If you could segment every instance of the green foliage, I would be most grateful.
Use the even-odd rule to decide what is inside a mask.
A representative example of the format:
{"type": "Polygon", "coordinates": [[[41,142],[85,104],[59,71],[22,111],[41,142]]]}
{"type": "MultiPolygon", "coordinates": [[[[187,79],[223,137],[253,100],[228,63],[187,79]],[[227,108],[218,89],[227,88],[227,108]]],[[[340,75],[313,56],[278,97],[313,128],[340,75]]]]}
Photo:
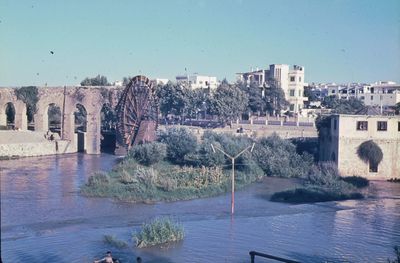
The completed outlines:
{"type": "Polygon", "coordinates": [[[360,110],[364,108],[364,103],[360,99],[354,98],[344,99],[340,99],[333,95],[334,96],[328,96],[324,98],[321,104],[325,107],[328,108],[332,109],[332,113],[345,114],[353,114],[360,110]]]}
{"type": "Polygon", "coordinates": [[[254,84],[246,85],[248,84],[241,82],[236,83],[236,84],[241,90],[247,94],[249,99],[248,100],[247,111],[264,113],[264,112],[266,108],[266,102],[263,98],[262,95],[262,91],[259,87],[254,84]]]}
{"type": "Polygon", "coordinates": [[[117,119],[117,117],[115,111],[107,104],[105,104],[102,108],[101,112],[100,113],[102,129],[108,130],[112,129],[116,127],[117,119]]]}
{"type": "Polygon", "coordinates": [[[87,114],[86,110],[83,105],[79,104],[76,105],[76,110],[74,113],[75,121],[75,125],[77,125],[82,131],[86,131],[87,118],[87,114]]]}
{"type": "Polygon", "coordinates": [[[163,161],[166,156],[166,152],[167,146],[163,143],[156,142],[152,142],[150,143],[146,143],[138,145],[135,145],[132,150],[128,153],[128,158],[132,157],[140,163],[144,165],[151,165],[158,162],[163,161]]]}
{"type": "Polygon", "coordinates": [[[318,99],[314,93],[313,94],[312,87],[304,87],[304,96],[308,98],[308,103],[313,101],[317,101],[318,99]]]}
{"type": "Polygon", "coordinates": [[[187,154],[194,153],[197,148],[197,140],[195,136],[187,129],[183,128],[170,128],[165,131],[160,132],[158,137],[159,141],[167,145],[167,158],[172,162],[178,164],[184,164],[184,159],[187,154]]]}
{"type": "Polygon", "coordinates": [[[392,260],[388,259],[388,263],[400,263],[400,246],[396,246],[398,245],[394,246],[394,251],[396,259],[392,260]]]}
{"type": "Polygon", "coordinates": [[[293,138],[295,139],[291,139],[291,141],[296,147],[296,152],[301,155],[302,154],[307,153],[313,156],[314,162],[318,162],[319,158],[319,141],[313,138],[293,138]]]}
{"type": "Polygon", "coordinates": [[[159,100],[159,105],[161,113],[165,116],[169,114],[179,115],[180,116],[184,115],[184,111],[185,107],[188,103],[188,98],[187,94],[189,93],[189,89],[186,87],[178,84],[174,84],[169,81],[166,85],[162,85],[158,86],[157,93],[159,100]]]}
{"type": "Polygon", "coordinates": [[[119,240],[113,235],[104,235],[103,238],[103,242],[106,243],[106,244],[120,249],[128,247],[128,245],[125,241],[119,240]]]}
{"type": "Polygon", "coordinates": [[[49,124],[60,124],[61,122],[61,111],[60,107],[56,106],[55,104],[51,104],[48,109],[48,114],[49,124]]]}
{"type": "Polygon", "coordinates": [[[288,140],[281,139],[280,137],[275,134],[269,137],[260,139],[257,143],[255,149],[254,147],[253,156],[258,164],[268,176],[285,177],[299,177],[304,178],[308,173],[308,171],[314,161],[310,154],[305,153],[301,155],[296,152],[296,146],[288,140]]]}
{"type": "Polygon", "coordinates": [[[363,177],[357,176],[350,176],[348,177],[343,177],[342,180],[358,188],[363,188],[369,186],[369,180],[363,177]]]}
{"type": "Polygon", "coordinates": [[[193,153],[189,154],[185,156],[185,164],[190,165],[192,165],[196,167],[202,167],[200,166],[210,167],[223,165],[225,163],[225,159],[224,155],[220,152],[219,151],[214,153],[212,150],[211,145],[212,144],[215,146],[220,147],[222,148],[220,144],[217,142],[206,139],[200,143],[200,144],[197,151],[193,153]]]}
{"type": "Polygon", "coordinates": [[[21,100],[25,103],[27,107],[27,111],[28,121],[29,122],[33,121],[33,117],[36,112],[37,112],[37,102],[39,101],[38,92],[38,88],[35,86],[26,86],[14,90],[17,99],[21,100]]]}
{"type": "Polygon", "coordinates": [[[400,102],[399,102],[397,103],[396,104],[394,107],[395,111],[395,114],[399,115],[400,113],[400,102]]]}
{"type": "Polygon", "coordinates": [[[371,140],[362,143],[357,149],[357,154],[361,160],[362,160],[367,163],[369,163],[375,166],[378,166],[380,162],[381,162],[383,158],[383,154],[381,149],[376,143],[371,140]]]}
{"type": "Polygon", "coordinates": [[[277,87],[274,83],[270,83],[270,87],[266,89],[265,94],[264,100],[265,100],[267,105],[267,109],[272,115],[276,113],[280,113],[283,110],[289,106],[289,102],[285,99],[285,94],[282,88],[277,87]]]}
{"type": "Polygon", "coordinates": [[[106,77],[101,75],[97,75],[97,76],[93,78],[89,78],[87,77],[83,80],[81,81],[80,85],[83,86],[108,86],[112,85],[108,82],[106,77]]]}
{"type": "Polygon", "coordinates": [[[295,204],[306,203],[322,202],[343,200],[352,199],[361,199],[363,198],[362,194],[358,193],[348,193],[350,194],[337,193],[330,191],[326,191],[320,188],[305,187],[307,188],[298,188],[290,190],[275,193],[272,195],[270,200],[276,202],[282,202],[295,204]]]}
{"type": "Polygon", "coordinates": [[[153,246],[171,242],[181,241],[184,237],[184,230],[182,225],[170,218],[157,218],[142,225],[140,232],[133,234],[133,239],[135,242],[137,247],[141,248],[153,246]]]}
{"type": "Polygon", "coordinates": [[[226,122],[239,118],[244,111],[247,107],[248,103],[248,97],[246,93],[245,93],[236,86],[235,85],[221,84],[211,96],[209,102],[210,108],[210,112],[218,117],[221,121],[226,122]]]}
{"type": "Polygon", "coordinates": [[[13,104],[11,103],[7,103],[6,109],[7,123],[14,123],[15,121],[15,108],[13,104]]]}
{"type": "Polygon", "coordinates": [[[295,203],[321,202],[330,201],[352,199],[358,199],[363,198],[362,194],[356,191],[353,185],[342,180],[338,171],[334,163],[324,162],[314,166],[310,169],[303,188],[298,188],[276,193],[271,197],[271,201],[295,203]]]}

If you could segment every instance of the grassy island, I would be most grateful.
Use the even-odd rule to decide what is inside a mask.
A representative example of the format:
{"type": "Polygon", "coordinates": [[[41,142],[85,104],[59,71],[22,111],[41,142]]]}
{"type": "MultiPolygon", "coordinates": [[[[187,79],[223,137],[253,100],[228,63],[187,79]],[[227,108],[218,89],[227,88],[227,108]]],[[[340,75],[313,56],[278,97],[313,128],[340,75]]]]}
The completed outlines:
{"type": "Polygon", "coordinates": [[[109,173],[98,172],[91,176],[86,184],[81,187],[81,193],[86,196],[93,197],[104,197],[133,202],[148,202],[184,200],[214,196],[231,191],[231,164],[221,152],[212,152],[211,144],[234,156],[242,150],[256,142],[253,153],[246,152],[235,161],[235,188],[240,188],[257,181],[266,176],[272,176],[290,178],[301,178],[305,183],[304,188],[291,190],[273,195],[270,200],[293,203],[327,201],[359,198],[363,197],[352,184],[361,184],[359,178],[349,178],[345,183],[332,164],[314,164],[313,156],[307,152],[298,153],[294,144],[275,135],[257,140],[243,136],[236,136],[206,132],[199,141],[189,130],[182,128],[172,128],[161,132],[158,137],[158,141],[135,146],[128,154],[121,163],[117,164],[109,173]]]}

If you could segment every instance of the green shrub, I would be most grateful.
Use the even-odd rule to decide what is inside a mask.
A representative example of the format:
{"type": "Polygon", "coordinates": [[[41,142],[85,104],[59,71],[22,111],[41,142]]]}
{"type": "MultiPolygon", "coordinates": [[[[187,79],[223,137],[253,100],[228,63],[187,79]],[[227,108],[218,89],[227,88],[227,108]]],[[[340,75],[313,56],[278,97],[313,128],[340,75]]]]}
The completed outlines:
{"type": "Polygon", "coordinates": [[[170,218],[156,218],[148,223],[144,223],[141,228],[140,232],[133,234],[133,239],[137,247],[141,248],[153,246],[171,242],[175,242],[184,239],[184,231],[183,226],[170,218]]]}
{"type": "Polygon", "coordinates": [[[187,129],[183,128],[170,128],[165,131],[161,132],[158,137],[160,142],[165,143],[167,148],[167,158],[172,162],[178,164],[184,164],[184,157],[188,154],[195,152],[197,148],[197,140],[195,136],[187,129]]]}
{"type": "Polygon", "coordinates": [[[340,174],[334,162],[321,162],[316,165],[313,165],[310,170],[307,177],[309,184],[320,186],[330,186],[335,184],[340,178],[340,174]]]}
{"type": "MultiPolygon", "coordinates": [[[[210,131],[206,131],[203,136],[203,140],[205,141],[207,140],[215,146],[219,147],[231,156],[235,156],[239,153],[244,149],[252,145],[254,141],[248,137],[242,136],[236,136],[224,134],[219,134],[210,131]]],[[[250,165],[250,161],[252,158],[252,153],[246,152],[238,157],[235,161],[235,169],[240,170],[246,169],[246,166],[250,165]]],[[[225,163],[228,168],[231,164],[231,160],[225,157],[225,163]]]]}
{"type": "Polygon", "coordinates": [[[358,176],[350,176],[348,177],[343,177],[342,180],[353,185],[354,186],[358,188],[361,188],[369,186],[369,180],[365,178],[358,176]]]}
{"type": "Polygon", "coordinates": [[[308,203],[319,202],[334,201],[350,199],[361,199],[363,198],[362,194],[355,192],[346,194],[342,193],[338,193],[330,191],[326,191],[320,188],[305,187],[307,188],[300,188],[279,192],[273,194],[270,200],[276,202],[284,202],[296,204],[301,203],[308,203]]]}
{"type": "Polygon", "coordinates": [[[211,145],[212,144],[216,147],[222,148],[222,146],[217,142],[206,139],[204,139],[200,144],[197,151],[193,153],[189,154],[185,156],[185,164],[188,165],[192,165],[198,167],[204,166],[207,167],[211,167],[223,165],[226,161],[224,156],[223,153],[222,153],[218,151],[214,153],[212,150],[211,145]]]}
{"type": "Polygon", "coordinates": [[[158,162],[163,161],[166,156],[166,152],[167,146],[163,143],[156,142],[152,142],[150,143],[146,143],[134,146],[134,147],[128,154],[128,158],[132,157],[140,163],[144,165],[151,165],[158,162]]]}
{"type": "Polygon", "coordinates": [[[370,163],[374,166],[378,166],[378,165],[381,161],[383,157],[383,154],[381,149],[376,143],[371,140],[364,142],[358,147],[357,151],[358,157],[366,163],[370,163]]]}
{"type": "Polygon", "coordinates": [[[128,245],[125,241],[119,240],[113,235],[104,235],[103,240],[103,242],[107,244],[115,247],[120,249],[128,247],[128,245]]]}
{"type": "Polygon", "coordinates": [[[101,172],[96,172],[94,175],[89,177],[87,185],[90,186],[102,185],[107,184],[110,182],[110,178],[109,178],[108,174],[101,172]]]}
{"type": "Polygon", "coordinates": [[[313,162],[313,159],[311,155],[307,153],[301,155],[297,154],[295,145],[290,142],[290,141],[282,139],[276,135],[272,135],[272,136],[265,138],[259,140],[254,148],[253,155],[258,164],[268,176],[287,177],[296,177],[305,178],[313,162]]]}

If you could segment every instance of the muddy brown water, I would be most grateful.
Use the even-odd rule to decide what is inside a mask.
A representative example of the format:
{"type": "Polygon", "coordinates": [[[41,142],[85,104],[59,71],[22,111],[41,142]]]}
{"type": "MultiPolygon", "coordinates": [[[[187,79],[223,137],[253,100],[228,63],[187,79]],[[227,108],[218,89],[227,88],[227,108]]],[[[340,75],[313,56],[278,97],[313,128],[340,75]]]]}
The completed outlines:
{"type": "MultiPolygon", "coordinates": [[[[91,262],[109,250],[123,262],[135,262],[137,256],[141,256],[145,262],[250,262],[248,252],[254,250],[305,262],[387,262],[388,257],[394,258],[393,245],[400,245],[400,184],[374,181],[365,200],[293,205],[269,202],[266,193],[276,189],[282,189],[292,184],[285,179],[273,179],[244,188],[236,193],[235,217],[230,216],[230,195],[194,200],[168,203],[138,204],[119,202],[108,199],[88,198],[79,195],[79,188],[95,170],[109,170],[117,161],[116,156],[104,154],[98,156],[72,154],[62,156],[40,157],[0,161],[1,197],[1,256],[4,262],[91,262]],[[132,232],[137,231],[142,223],[157,216],[172,216],[183,224],[187,236],[182,242],[148,249],[137,249],[131,246],[125,249],[112,248],[102,242],[103,235],[112,234],[123,240],[129,241],[132,232]]],[[[267,262],[258,257],[255,262],[267,262]]]]}

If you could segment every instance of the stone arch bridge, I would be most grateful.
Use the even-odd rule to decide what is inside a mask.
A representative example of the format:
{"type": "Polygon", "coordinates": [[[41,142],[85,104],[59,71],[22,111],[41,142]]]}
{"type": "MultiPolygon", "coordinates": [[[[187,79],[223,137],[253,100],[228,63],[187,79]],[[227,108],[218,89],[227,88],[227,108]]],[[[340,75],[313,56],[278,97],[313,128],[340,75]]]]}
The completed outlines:
{"type": "MultiPolygon", "coordinates": [[[[45,133],[49,130],[48,115],[48,110],[50,105],[54,105],[60,108],[61,114],[61,130],[60,135],[62,140],[69,141],[73,151],[77,151],[77,144],[78,136],[75,132],[75,119],[74,112],[76,112],[77,106],[82,107],[86,112],[86,132],[84,132],[84,151],[89,154],[100,154],[101,124],[101,111],[104,105],[106,105],[114,109],[118,102],[119,95],[121,94],[124,87],[110,86],[66,86],[64,87],[37,87],[38,91],[38,101],[36,105],[36,111],[34,115],[34,130],[45,133]]],[[[14,127],[19,130],[28,130],[28,125],[27,106],[23,101],[18,99],[15,90],[20,87],[0,87],[0,126],[7,126],[7,117],[6,110],[11,104],[15,111],[14,120],[14,127]]]]}

